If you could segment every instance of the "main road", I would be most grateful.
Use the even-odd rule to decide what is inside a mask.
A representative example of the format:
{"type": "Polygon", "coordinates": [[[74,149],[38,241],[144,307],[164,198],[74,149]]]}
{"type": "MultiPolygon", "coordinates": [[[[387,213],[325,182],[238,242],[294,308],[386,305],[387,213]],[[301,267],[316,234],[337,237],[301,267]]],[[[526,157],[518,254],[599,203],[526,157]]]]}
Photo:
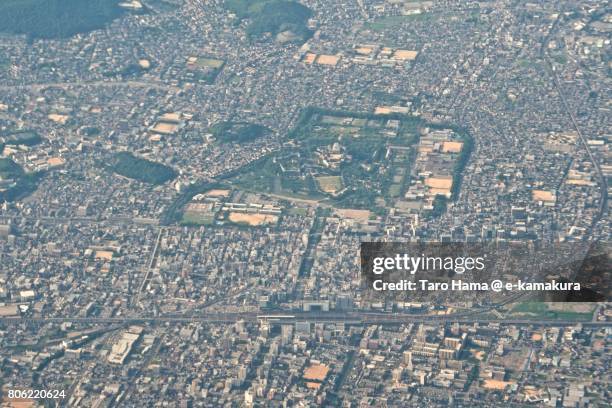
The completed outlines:
{"type": "Polygon", "coordinates": [[[603,173],[599,162],[592,152],[587,139],[584,135],[576,119],[575,114],[567,99],[563,89],[561,81],[555,68],[547,52],[547,45],[555,32],[564,13],[565,9],[565,4],[558,14],[545,38],[543,40],[540,45],[539,53],[546,63],[549,69],[554,85],[561,100],[564,108],[580,141],[584,148],[599,180],[599,185],[601,189],[601,199],[599,200],[598,211],[592,222],[591,231],[607,212],[608,187],[607,179],[603,173]]]}

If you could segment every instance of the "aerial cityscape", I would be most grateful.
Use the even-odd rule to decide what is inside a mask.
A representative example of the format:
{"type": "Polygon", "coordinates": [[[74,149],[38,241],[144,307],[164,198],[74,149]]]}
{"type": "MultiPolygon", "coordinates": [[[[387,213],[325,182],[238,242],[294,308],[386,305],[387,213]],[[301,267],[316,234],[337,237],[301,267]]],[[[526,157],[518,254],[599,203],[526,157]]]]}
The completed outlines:
{"type": "Polygon", "coordinates": [[[612,406],[612,297],[610,292],[612,219],[607,202],[612,190],[611,114],[612,108],[612,9],[606,0],[0,0],[0,407],[525,407],[599,407],[612,406]]]}

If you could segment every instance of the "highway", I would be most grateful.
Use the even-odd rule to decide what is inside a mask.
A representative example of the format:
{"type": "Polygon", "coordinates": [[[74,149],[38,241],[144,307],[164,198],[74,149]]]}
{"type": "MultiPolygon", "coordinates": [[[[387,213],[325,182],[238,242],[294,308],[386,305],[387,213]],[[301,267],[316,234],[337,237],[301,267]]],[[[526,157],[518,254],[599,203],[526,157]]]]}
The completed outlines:
{"type": "Polygon", "coordinates": [[[392,325],[414,323],[463,323],[472,324],[476,323],[483,324],[496,323],[504,325],[563,326],[581,324],[585,326],[600,326],[605,327],[612,326],[612,322],[593,321],[555,320],[503,319],[493,319],[475,314],[449,315],[428,315],[393,313],[361,312],[290,312],[265,314],[261,312],[247,312],[243,313],[211,313],[189,316],[175,315],[153,316],[94,317],[6,317],[0,318],[0,324],[37,324],[70,322],[84,324],[134,324],[199,323],[206,324],[233,323],[238,321],[255,322],[262,320],[275,324],[290,324],[300,321],[305,321],[321,323],[343,323],[353,325],[369,325],[373,324],[386,325],[392,325]]]}
{"type": "Polygon", "coordinates": [[[134,81],[136,80],[118,81],[109,80],[107,81],[97,80],[95,81],[56,82],[42,83],[34,83],[24,84],[6,85],[0,86],[0,91],[20,90],[39,91],[49,88],[59,88],[64,90],[68,90],[75,87],[87,86],[110,87],[122,87],[145,88],[150,88],[178,92],[181,88],[180,87],[152,81],[134,81]]]}
{"type": "Polygon", "coordinates": [[[31,222],[38,222],[42,224],[52,225],[75,224],[98,224],[110,226],[122,226],[131,224],[138,225],[151,225],[155,226],[160,221],[152,218],[151,223],[138,222],[138,218],[127,216],[115,216],[107,218],[85,217],[61,217],[41,216],[37,217],[12,215],[14,216],[0,216],[0,224],[16,220],[25,220],[31,222]]]}

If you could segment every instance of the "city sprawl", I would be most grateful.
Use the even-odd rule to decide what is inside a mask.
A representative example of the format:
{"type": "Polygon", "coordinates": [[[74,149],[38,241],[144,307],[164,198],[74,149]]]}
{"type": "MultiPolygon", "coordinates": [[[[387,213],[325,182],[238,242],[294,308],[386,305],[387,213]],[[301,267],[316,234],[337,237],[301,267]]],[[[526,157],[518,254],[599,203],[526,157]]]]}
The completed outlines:
{"type": "MultiPolygon", "coordinates": [[[[549,302],[526,293],[385,297],[364,288],[359,255],[361,242],[493,243],[503,250],[557,242],[581,248],[609,242],[612,224],[608,208],[612,163],[610,123],[612,11],[608,1],[332,0],[138,0],[132,1],[10,0],[0,8],[0,114],[0,406],[312,407],[503,406],[602,407],[611,405],[612,309],[609,302],[549,302]],[[18,398],[8,390],[65,390],[62,399],[18,398]]],[[[605,265],[593,288],[609,290],[609,252],[591,254],[605,265]]],[[[498,268],[504,279],[525,278],[531,271],[498,268]]],[[[560,268],[547,270],[546,278],[573,280],[560,268]]]]}

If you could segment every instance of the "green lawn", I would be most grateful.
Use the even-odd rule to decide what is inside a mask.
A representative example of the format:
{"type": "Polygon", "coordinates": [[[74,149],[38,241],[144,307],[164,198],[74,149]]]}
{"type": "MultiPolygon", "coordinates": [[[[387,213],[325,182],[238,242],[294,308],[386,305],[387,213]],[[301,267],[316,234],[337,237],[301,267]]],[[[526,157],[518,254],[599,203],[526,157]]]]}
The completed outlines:
{"type": "Polygon", "coordinates": [[[288,210],[288,214],[291,215],[303,216],[307,215],[307,209],[303,208],[297,208],[293,207],[295,208],[291,208],[288,210]]]}
{"type": "Polygon", "coordinates": [[[195,213],[184,213],[180,224],[187,225],[203,225],[205,226],[213,224],[214,220],[213,215],[203,215],[195,213]]]}
{"type": "Polygon", "coordinates": [[[524,316],[529,318],[551,320],[557,320],[588,321],[592,319],[595,308],[594,306],[590,312],[577,312],[569,310],[567,311],[550,310],[549,304],[542,302],[523,302],[514,306],[511,311],[512,314],[524,316]]]}
{"type": "Polygon", "coordinates": [[[392,184],[389,188],[388,192],[389,196],[394,198],[399,197],[399,196],[401,192],[401,185],[399,184],[392,184]]]}
{"type": "Polygon", "coordinates": [[[216,69],[220,69],[224,64],[224,62],[225,61],[211,58],[198,58],[195,64],[196,65],[200,67],[207,67],[216,69]]]}

